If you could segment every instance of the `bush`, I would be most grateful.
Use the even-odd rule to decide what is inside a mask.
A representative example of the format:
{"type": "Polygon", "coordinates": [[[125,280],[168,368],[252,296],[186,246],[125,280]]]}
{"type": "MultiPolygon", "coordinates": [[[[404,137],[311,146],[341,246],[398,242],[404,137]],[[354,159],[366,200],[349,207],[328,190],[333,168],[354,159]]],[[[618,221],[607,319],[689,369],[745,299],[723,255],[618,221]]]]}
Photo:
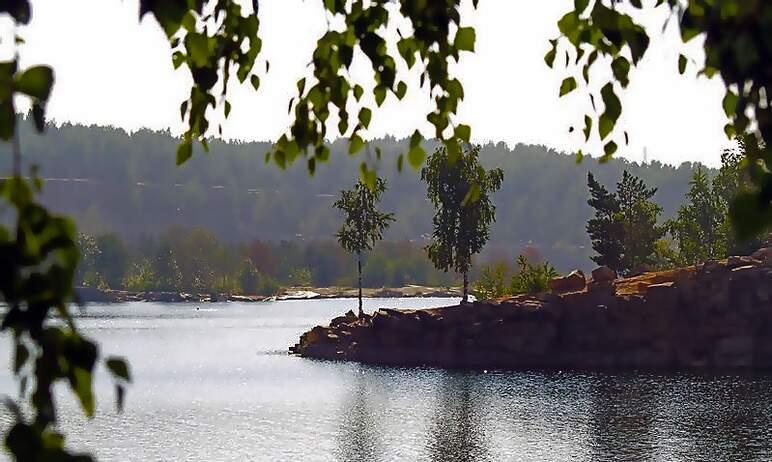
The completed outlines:
{"type": "Polygon", "coordinates": [[[472,292],[475,297],[481,299],[488,299],[502,297],[510,291],[505,282],[506,278],[510,270],[505,262],[500,262],[492,265],[487,265],[482,268],[480,274],[479,279],[474,283],[472,292]]]}
{"type": "Polygon", "coordinates": [[[558,276],[558,274],[554,267],[547,262],[540,264],[531,264],[526,256],[520,255],[517,260],[518,272],[513,276],[510,288],[511,294],[531,294],[543,292],[548,290],[548,284],[550,280],[558,276]]]}
{"type": "Polygon", "coordinates": [[[279,283],[273,278],[268,275],[264,275],[260,274],[258,278],[257,283],[255,290],[255,295],[268,296],[273,296],[278,294],[282,289],[279,283]]]}

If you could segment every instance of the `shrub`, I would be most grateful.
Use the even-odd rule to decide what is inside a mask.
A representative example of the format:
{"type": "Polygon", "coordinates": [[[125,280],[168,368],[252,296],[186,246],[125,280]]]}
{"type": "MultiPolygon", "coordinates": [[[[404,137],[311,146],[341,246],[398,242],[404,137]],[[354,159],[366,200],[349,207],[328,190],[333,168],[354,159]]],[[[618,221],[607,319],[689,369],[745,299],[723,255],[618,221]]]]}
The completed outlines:
{"type": "Polygon", "coordinates": [[[540,264],[531,264],[526,256],[520,255],[517,260],[518,272],[513,276],[510,288],[511,294],[531,294],[543,292],[548,289],[548,282],[552,279],[559,275],[554,267],[547,262],[540,264]]]}

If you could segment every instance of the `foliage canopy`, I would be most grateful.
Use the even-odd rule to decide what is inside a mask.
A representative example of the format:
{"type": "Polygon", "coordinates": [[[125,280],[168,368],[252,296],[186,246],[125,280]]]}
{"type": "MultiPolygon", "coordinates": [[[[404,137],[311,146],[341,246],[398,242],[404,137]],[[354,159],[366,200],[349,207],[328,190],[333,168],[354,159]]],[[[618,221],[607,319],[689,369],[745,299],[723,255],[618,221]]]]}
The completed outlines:
{"type": "Polygon", "coordinates": [[[426,182],[428,198],[435,208],[433,223],[432,241],[427,248],[429,257],[437,268],[446,271],[451,269],[464,276],[464,300],[467,300],[468,291],[467,274],[472,264],[472,256],[480,252],[489,238],[491,225],[495,220],[495,207],[490,196],[500,189],[503,181],[503,171],[498,168],[486,171],[479,161],[480,146],[474,146],[454,158],[445,147],[439,147],[429,159],[421,172],[421,179],[426,182]]]}

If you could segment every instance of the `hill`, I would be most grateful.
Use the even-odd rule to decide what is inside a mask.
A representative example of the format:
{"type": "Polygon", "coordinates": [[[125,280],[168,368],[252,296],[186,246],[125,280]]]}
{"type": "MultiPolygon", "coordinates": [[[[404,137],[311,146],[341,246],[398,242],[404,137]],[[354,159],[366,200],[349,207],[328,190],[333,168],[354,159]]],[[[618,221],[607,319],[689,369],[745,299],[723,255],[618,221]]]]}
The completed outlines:
{"type": "MultiPolygon", "coordinates": [[[[130,241],[144,235],[158,235],[174,225],[209,228],[222,240],[229,242],[330,239],[339,224],[339,215],[330,207],[340,189],[348,187],[358,179],[360,159],[369,159],[390,183],[382,207],[395,212],[397,220],[385,237],[389,240],[422,241],[430,233],[432,210],[417,172],[408,168],[397,173],[395,160],[406,144],[405,140],[385,139],[374,141],[384,152],[379,162],[371,152],[350,160],[343,143],[333,142],[330,162],[319,165],[313,178],[308,175],[304,162],[297,162],[284,171],[263,161],[270,144],[212,142],[209,154],[198,152],[183,167],[175,167],[174,154],[177,140],[167,133],[146,131],[129,134],[113,128],[74,126],[49,127],[45,136],[34,135],[25,124],[22,138],[25,165],[39,164],[41,177],[46,178],[43,201],[53,209],[72,215],[82,229],[93,234],[114,231],[130,241]]],[[[584,225],[591,213],[587,200],[586,173],[591,170],[603,184],[614,185],[625,168],[659,189],[655,199],[664,209],[664,217],[672,216],[684,197],[695,164],[684,164],[677,168],[656,162],[642,165],[618,159],[602,164],[589,159],[577,165],[575,157],[540,146],[520,144],[511,148],[502,143],[483,145],[481,158],[486,166],[504,169],[504,185],[496,195],[497,218],[486,254],[514,256],[528,246],[562,269],[591,266],[587,258],[591,253],[584,225]]],[[[8,145],[0,147],[0,170],[10,172],[8,145]]]]}

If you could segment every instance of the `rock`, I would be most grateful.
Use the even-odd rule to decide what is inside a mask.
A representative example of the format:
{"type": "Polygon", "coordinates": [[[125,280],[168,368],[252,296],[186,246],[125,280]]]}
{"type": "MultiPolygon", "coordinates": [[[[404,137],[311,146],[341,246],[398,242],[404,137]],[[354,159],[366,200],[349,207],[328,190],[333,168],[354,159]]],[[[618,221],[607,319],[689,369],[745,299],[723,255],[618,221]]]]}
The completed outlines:
{"type": "Polygon", "coordinates": [[[493,301],[423,310],[379,310],[371,317],[357,318],[353,311],[333,319],[329,327],[316,327],[305,333],[290,351],[304,357],[359,361],[378,365],[500,369],[541,368],[759,368],[772,367],[772,270],[751,257],[732,257],[727,260],[668,271],[653,272],[632,278],[613,279],[606,269],[595,270],[589,284],[579,270],[550,282],[551,293],[520,295],[493,301]]]}
{"type": "Polygon", "coordinates": [[[726,266],[729,268],[735,268],[745,266],[753,265],[757,265],[761,263],[759,260],[754,258],[750,256],[728,256],[726,266]]]}
{"type": "Polygon", "coordinates": [[[586,280],[584,274],[579,270],[574,270],[566,276],[552,279],[548,283],[550,290],[554,293],[559,293],[577,292],[586,288],[586,280]]]}
{"type": "Polygon", "coordinates": [[[600,266],[592,271],[592,281],[597,282],[614,281],[616,278],[616,272],[607,266],[600,266]]]}
{"type": "Polygon", "coordinates": [[[332,319],[330,323],[330,327],[336,327],[345,324],[349,324],[354,322],[359,319],[355,313],[351,309],[343,315],[332,319]]]}
{"type": "Polygon", "coordinates": [[[751,258],[758,260],[767,266],[772,265],[772,247],[765,247],[755,251],[751,258]]]}
{"type": "Polygon", "coordinates": [[[599,281],[591,280],[587,285],[588,292],[595,293],[605,293],[614,294],[616,290],[612,280],[603,281],[599,281]]]}

